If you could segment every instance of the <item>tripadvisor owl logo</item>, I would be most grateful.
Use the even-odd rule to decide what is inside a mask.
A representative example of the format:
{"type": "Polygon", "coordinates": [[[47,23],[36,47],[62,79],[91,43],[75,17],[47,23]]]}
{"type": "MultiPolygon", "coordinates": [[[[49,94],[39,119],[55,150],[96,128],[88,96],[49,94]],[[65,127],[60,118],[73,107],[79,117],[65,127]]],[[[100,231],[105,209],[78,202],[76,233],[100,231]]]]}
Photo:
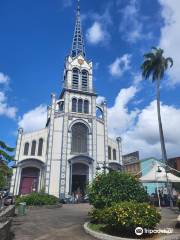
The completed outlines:
{"type": "Polygon", "coordinates": [[[135,230],[135,234],[138,236],[141,236],[143,233],[143,228],[139,227],[138,226],[135,230]]]}

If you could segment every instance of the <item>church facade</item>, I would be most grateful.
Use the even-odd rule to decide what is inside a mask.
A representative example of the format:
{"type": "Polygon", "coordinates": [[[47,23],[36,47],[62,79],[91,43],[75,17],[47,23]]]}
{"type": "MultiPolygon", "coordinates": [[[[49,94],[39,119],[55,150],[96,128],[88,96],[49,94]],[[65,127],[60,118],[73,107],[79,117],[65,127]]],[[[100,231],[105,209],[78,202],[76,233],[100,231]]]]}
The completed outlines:
{"type": "Polygon", "coordinates": [[[62,199],[80,189],[81,193],[85,195],[85,189],[87,184],[92,181],[98,171],[109,168],[120,169],[122,164],[121,142],[121,138],[112,139],[108,137],[107,120],[107,107],[106,102],[96,103],[97,95],[93,87],[93,63],[87,59],[85,55],[84,44],[81,26],[80,9],[78,4],[76,16],[76,22],[71,53],[65,58],[64,77],[64,85],[59,98],[56,98],[55,94],[51,94],[51,103],[47,110],[47,122],[45,127],[40,130],[28,133],[24,132],[23,129],[19,129],[18,133],[15,160],[16,160],[16,166],[13,170],[13,175],[11,183],[11,191],[14,195],[27,194],[36,191],[43,191],[56,196],[62,199]]]}

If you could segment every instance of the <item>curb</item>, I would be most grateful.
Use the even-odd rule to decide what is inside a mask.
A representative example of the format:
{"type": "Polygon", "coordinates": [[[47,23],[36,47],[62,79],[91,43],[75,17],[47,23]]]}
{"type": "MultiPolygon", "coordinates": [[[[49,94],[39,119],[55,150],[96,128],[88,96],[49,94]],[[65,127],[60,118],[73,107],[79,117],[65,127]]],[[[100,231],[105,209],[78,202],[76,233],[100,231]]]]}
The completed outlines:
{"type": "Polygon", "coordinates": [[[125,238],[113,236],[106,234],[98,232],[95,231],[90,229],[88,226],[89,222],[85,222],[84,225],[84,229],[86,233],[98,239],[103,240],[138,240],[140,239],[130,238],[125,238]]]}
{"type": "MultiPolygon", "coordinates": [[[[85,222],[83,227],[84,227],[85,232],[90,235],[96,238],[96,239],[105,240],[139,240],[141,239],[130,238],[126,238],[113,236],[92,230],[88,227],[89,222],[85,222]]],[[[155,240],[159,239],[160,240],[178,240],[179,238],[179,234],[173,234],[169,236],[165,235],[167,236],[162,236],[162,235],[157,238],[155,238],[155,240]]]]}

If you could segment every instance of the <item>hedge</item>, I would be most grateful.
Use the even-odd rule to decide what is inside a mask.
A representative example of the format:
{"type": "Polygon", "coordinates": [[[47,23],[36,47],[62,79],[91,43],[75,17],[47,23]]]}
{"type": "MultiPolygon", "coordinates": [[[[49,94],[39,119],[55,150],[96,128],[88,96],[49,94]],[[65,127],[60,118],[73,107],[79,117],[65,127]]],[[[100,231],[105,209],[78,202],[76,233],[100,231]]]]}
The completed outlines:
{"type": "Polygon", "coordinates": [[[26,205],[32,205],[30,206],[41,205],[55,205],[59,203],[59,199],[57,197],[43,193],[44,194],[40,193],[33,193],[31,194],[22,196],[18,196],[16,199],[16,205],[17,205],[21,202],[26,202],[26,205]]]}

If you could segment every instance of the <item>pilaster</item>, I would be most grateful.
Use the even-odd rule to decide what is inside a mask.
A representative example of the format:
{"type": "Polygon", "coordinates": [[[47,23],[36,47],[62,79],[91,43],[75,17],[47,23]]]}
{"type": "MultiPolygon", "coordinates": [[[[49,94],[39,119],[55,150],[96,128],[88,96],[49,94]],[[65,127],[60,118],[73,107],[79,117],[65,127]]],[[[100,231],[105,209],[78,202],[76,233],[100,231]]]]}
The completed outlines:
{"type": "Polygon", "coordinates": [[[45,189],[46,193],[49,193],[50,181],[51,167],[52,157],[53,141],[54,124],[55,111],[56,107],[56,99],[55,94],[51,94],[51,102],[50,119],[49,128],[48,139],[47,156],[46,162],[46,166],[45,183],[45,189]]]}

